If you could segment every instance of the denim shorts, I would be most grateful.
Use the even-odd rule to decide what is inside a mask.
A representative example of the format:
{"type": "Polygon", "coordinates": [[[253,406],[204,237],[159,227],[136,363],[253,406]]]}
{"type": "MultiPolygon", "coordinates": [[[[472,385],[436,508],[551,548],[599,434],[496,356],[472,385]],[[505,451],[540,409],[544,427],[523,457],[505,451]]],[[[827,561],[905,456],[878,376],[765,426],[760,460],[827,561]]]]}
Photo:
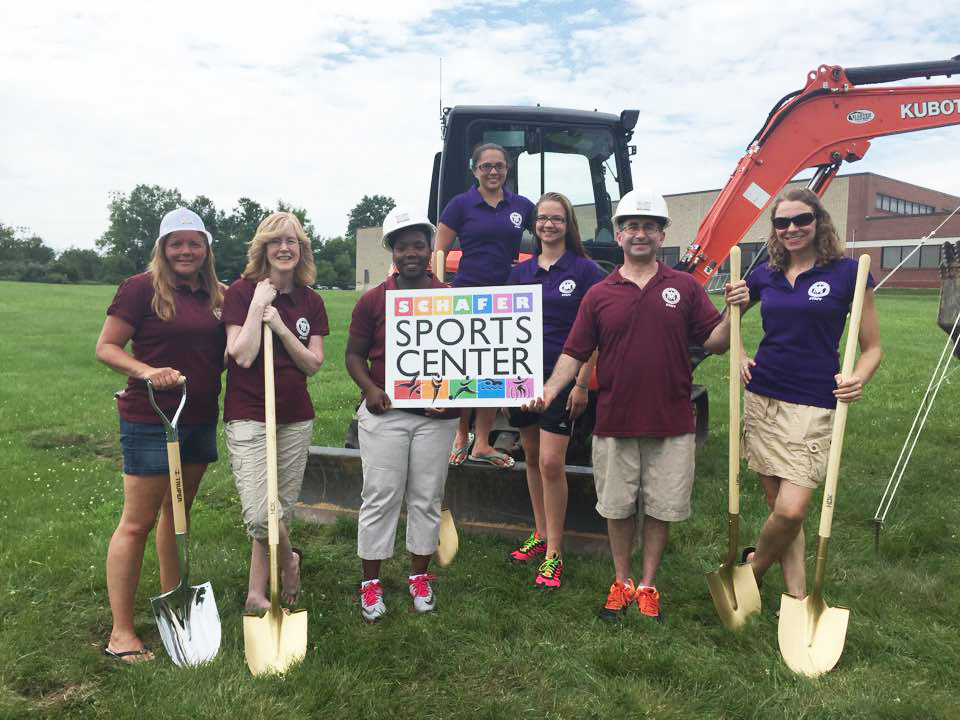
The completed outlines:
{"type": "MultiPolygon", "coordinates": [[[[123,457],[123,473],[129,475],[165,475],[169,473],[167,458],[166,433],[163,426],[159,424],[133,423],[120,418],[120,444],[123,457]]],[[[217,422],[205,424],[183,424],[178,427],[181,459],[182,464],[208,464],[218,460],[216,431],[217,422]]]]}

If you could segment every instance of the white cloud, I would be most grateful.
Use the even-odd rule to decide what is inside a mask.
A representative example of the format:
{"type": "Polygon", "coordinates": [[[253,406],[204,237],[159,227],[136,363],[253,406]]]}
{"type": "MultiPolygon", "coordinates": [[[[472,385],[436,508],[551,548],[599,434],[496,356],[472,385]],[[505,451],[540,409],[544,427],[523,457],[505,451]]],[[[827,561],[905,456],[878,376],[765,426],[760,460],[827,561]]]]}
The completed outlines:
{"type": "MultiPolygon", "coordinates": [[[[439,149],[439,59],[443,57],[443,104],[537,104],[608,111],[640,108],[634,178],[670,193],[721,187],[774,102],[803,84],[806,73],[822,63],[855,66],[945,58],[957,52],[951,32],[960,14],[937,3],[908,5],[867,0],[811,1],[800,7],[750,0],[734,3],[636,1],[629,3],[440,2],[436,0],[355,3],[331,8],[316,2],[170,2],[159,5],[100,0],[78,4],[53,1],[3,5],[0,22],[0,222],[29,227],[53,247],[88,246],[107,228],[108,192],[146,183],[178,188],[187,198],[203,193],[228,212],[242,195],[269,205],[279,199],[306,208],[317,229],[328,237],[344,232],[348,210],[365,194],[383,193],[405,202],[426,204],[432,155],[439,149]]],[[[870,170],[960,195],[954,152],[958,129],[877,140],[864,161],[844,168],[849,172],[870,170]]]]}

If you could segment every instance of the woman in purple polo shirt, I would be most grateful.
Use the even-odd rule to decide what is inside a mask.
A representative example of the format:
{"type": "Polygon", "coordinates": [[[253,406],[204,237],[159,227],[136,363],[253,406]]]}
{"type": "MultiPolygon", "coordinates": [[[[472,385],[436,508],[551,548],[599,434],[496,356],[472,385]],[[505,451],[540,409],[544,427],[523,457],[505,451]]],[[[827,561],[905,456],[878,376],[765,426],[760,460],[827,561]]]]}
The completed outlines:
{"type": "MultiPolygon", "coordinates": [[[[568,491],[565,470],[565,457],[575,419],[583,413],[588,401],[588,385],[595,358],[582,366],[575,380],[566,387],[543,413],[526,412],[518,408],[511,408],[509,413],[511,424],[521,429],[521,440],[526,458],[527,480],[535,521],[536,529],[522,545],[509,555],[514,562],[525,563],[545,553],[535,580],[536,587],[559,588],[563,571],[562,546],[568,491]]],[[[514,267],[509,276],[509,284],[540,284],[542,288],[543,318],[543,362],[545,380],[551,374],[575,319],[582,299],[589,288],[604,278],[604,272],[585,255],[575,215],[568,199],[560,193],[548,192],[542,196],[536,207],[534,231],[537,252],[534,257],[514,267]]]]}
{"type": "Polygon", "coordinates": [[[266,588],[269,576],[268,515],[266,492],[266,452],[264,370],[261,351],[263,322],[268,323],[273,333],[276,399],[279,512],[279,549],[283,604],[296,605],[299,595],[302,552],[291,546],[288,525],[282,520],[289,515],[300,493],[315,416],[305,380],[317,372],[324,361],[323,338],[330,331],[323,301],[309,286],[315,281],[316,271],[310,242],[295,214],[276,211],[261,222],[248,248],[248,262],[241,279],[232,284],[224,296],[223,313],[229,356],[224,411],[226,439],[245,528],[253,543],[245,610],[251,612],[271,607],[266,588]]]}
{"type": "Polygon", "coordinates": [[[824,479],[836,402],[853,402],[860,399],[863,386],[872,376],[883,358],[872,289],[866,291],[859,337],[860,354],[851,376],[844,380],[839,373],[839,345],[854,292],[857,262],[843,255],[840,241],[830,217],[816,194],[806,189],[793,189],[774,202],[771,213],[772,229],[768,239],[769,263],[756,268],[746,279],[751,305],[760,301],[764,334],[754,360],[742,354],[741,377],[746,386],[744,401],[743,455],[749,467],[758,473],[771,511],[761,531],[756,548],[745,548],[742,559],[751,564],[758,581],[774,562],[780,561],[787,592],[797,598],[806,597],[803,522],[812,493],[824,479]]]}
{"type": "MultiPolygon", "coordinates": [[[[524,228],[529,228],[534,206],[527,198],[510,192],[504,187],[509,171],[509,161],[506,151],[499,145],[488,143],[476,147],[471,158],[473,172],[478,185],[452,199],[441,214],[437,231],[436,249],[447,252],[455,238],[459,238],[462,255],[456,276],[452,283],[455,288],[506,285],[513,261],[517,258],[524,228]]],[[[450,458],[450,464],[460,465],[467,459],[488,463],[497,467],[510,468],[515,463],[512,457],[489,446],[489,437],[496,412],[496,408],[477,408],[476,413],[476,438],[472,440],[469,431],[470,409],[463,410],[450,458]]]]}
{"type": "Polygon", "coordinates": [[[135,633],[133,618],[135,595],[140,575],[146,539],[154,525],[162,591],[173,590],[179,579],[179,564],[174,536],[164,427],[147,400],[146,380],[158,390],[157,403],[171,417],[181,399],[177,385],[183,375],[189,380],[189,399],[179,424],[185,504],[188,512],[208,463],[217,460],[216,428],[225,336],[219,317],[223,294],[216,276],[210,236],[198,215],[183,207],[164,215],[147,271],[124,280],[116,293],[96,345],[97,360],[129,377],[126,389],[118,395],[123,472],[124,501],[120,520],[109,544],[106,566],[107,587],[113,620],[112,632],[103,652],[125,663],[148,661],[155,657],[135,633]],[[123,350],[132,339],[132,356],[123,350]]]}

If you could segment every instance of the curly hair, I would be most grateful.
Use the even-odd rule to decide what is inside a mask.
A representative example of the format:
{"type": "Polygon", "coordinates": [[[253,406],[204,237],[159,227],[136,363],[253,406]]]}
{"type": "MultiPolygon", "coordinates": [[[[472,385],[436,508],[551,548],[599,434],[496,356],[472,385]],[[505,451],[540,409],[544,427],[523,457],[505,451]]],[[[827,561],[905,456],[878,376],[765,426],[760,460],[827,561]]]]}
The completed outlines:
{"type": "Polygon", "coordinates": [[[770,210],[771,230],[767,242],[769,256],[768,267],[786,272],[790,263],[790,255],[779,238],[776,230],[772,225],[778,205],[784,201],[799,201],[810,207],[815,217],[816,227],[814,238],[814,245],[816,252],[816,265],[824,265],[843,256],[842,245],[831,218],[818,195],[806,188],[794,188],[786,192],[775,200],[770,210]]]}
{"type": "MultiPolygon", "coordinates": [[[[150,307],[162,321],[171,321],[175,316],[174,292],[177,284],[175,275],[166,256],[165,249],[167,241],[173,232],[158,238],[154,245],[147,269],[150,274],[154,292],[150,307]]],[[[223,288],[217,278],[213,251],[204,233],[197,232],[203,239],[207,252],[200,271],[200,280],[210,299],[210,308],[213,312],[223,304],[223,288]]]]}
{"type": "Polygon", "coordinates": [[[250,240],[247,253],[248,261],[242,275],[246,279],[258,282],[269,276],[270,272],[266,254],[266,245],[272,240],[280,237],[290,231],[298,238],[300,257],[294,272],[294,280],[296,285],[309,286],[316,281],[316,267],[310,240],[296,215],[283,211],[270,214],[259,224],[254,237],[250,240]]]}
{"type": "MultiPolygon", "coordinates": [[[[553,201],[563,205],[566,223],[564,240],[566,249],[581,257],[589,257],[583,246],[577,220],[572,205],[566,196],[560,193],[547,191],[543,194],[537,203],[535,210],[538,215],[540,206],[544,201],[553,201]]],[[[543,250],[539,236],[533,232],[537,255],[543,250]]]]}

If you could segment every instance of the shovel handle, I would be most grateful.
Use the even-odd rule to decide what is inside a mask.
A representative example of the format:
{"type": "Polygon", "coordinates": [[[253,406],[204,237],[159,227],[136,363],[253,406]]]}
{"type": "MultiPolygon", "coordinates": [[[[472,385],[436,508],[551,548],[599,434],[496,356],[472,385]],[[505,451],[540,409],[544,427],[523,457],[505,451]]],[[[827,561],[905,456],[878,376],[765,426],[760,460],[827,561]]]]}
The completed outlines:
{"type": "MultiPolygon", "coordinates": [[[[740,436],[739,438],[741,389],[740,374],[741,335],[741,310],[739,305],[728,305],[730,329],[729,378],[728,464],[728,511],[730,515],[739,515],[739,508],[740,436]]],[[[741,265],[741,249],[736,245],[731,248],[729,259],[730,263],[730,284],[740,281],[741,265]]]]}
{"type": "Polygon", "coordinates": [[[167,442],[167,450],[170,484],[170,491],[172,503],[174,530],[176,535],[184,535],[187,531],[182,471],[179,441],[167,442]]]}
{"type": "Polygon", "coordinates": [[[268,543],[272,546],[279,544],[279,526],[277,509],[278,497],[278,477],[276,427],[276,406],[273,349],[273,334],[268,324],[264,322],[263,327],[264,400],[266,447],[267,498],[268,506],[268,543]]]}
{"type": "MultiPolygon", "coordinates": [[[[818,534],[822,538],[830,538],[833,512],[835,507],[839,468],[842,452],[848,407],[848,403],[838,401],[835,412],[830,450],[827,467],[821,514],[818,534]]],[[[859,257],[854,296],[852,303],[841,372],[843,378],[849,377],[852,373],[856,358],[863,305],[870,264],[870,255],[864,254],[859,257]]]]}
{"type": "Polygon", "coordinates": [[[444,264],[445,260],[445,254],[443,250],[438,250],[435,252],[434,265],[434,276],[441,282],[445,282],[445,268],[444,264]]]}

